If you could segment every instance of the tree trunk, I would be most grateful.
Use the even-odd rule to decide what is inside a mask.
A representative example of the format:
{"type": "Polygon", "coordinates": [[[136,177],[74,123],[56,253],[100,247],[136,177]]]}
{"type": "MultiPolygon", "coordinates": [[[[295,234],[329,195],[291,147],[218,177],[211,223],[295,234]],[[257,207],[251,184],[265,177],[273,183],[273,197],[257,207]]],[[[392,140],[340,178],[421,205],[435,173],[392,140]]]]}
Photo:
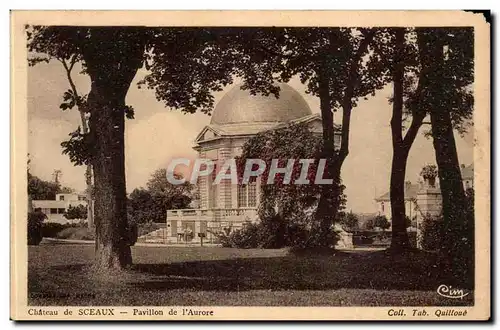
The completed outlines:
{"type": "Polygon", "coordinates": [[[91,166],[90,164],[86,166],[86,170],[85,174],[87,190],[86,189],[87,207],[87,217],[88,221],[87,225],[90,230],[93,230],[94,224],[94,213],[93,204],[92,183],[92,164],[91,166]]]}
{"type": "MultiPolygon", "coordinates": [[[[323,185],[315,220],[320,221],[320,234],[321,244],[327,246],[331,243],[329,239],[332,226],[337,216],[341,200],[341,170],[343,163],[349,152],[349,144],[350,122],[352,107],[352,100],[355,95],[354,90],[359,78],[358,69],[362,58],[366,52],[375,34],[375,29],[364,33],[364,38],[361,42],[359,48],[353,56],[348,73],[348,80],[346,83],[346,91],[341,101],[343,114],[342,122],[341,141],[340,149],[336,153],[334,142],[335,132],[334,128],[332,102],[330,91],[331,86],[329,78],[331,74],[336,74],[329,70],[329,66],[323,63],[316,74],[318,78],[318,86],[322,119],[323,133],[323,157],[327,159],[325,178],[333,179],[333,185],[323,185]]],[[[333,36],[330,40],[330,45],[334,46],[337,42],[333,36]]]]}
{"type": "Polygon", "coordinates": [[[436,162],[438,166],[438,174],[442,199],[442,211],[444,219],[445,235],[443,239],[443,251],[449,257],[452,262],[460,239],[454,235],[467,220],[467,213],[465,209],[465,192],[463,187],[459,162],[454,136],[449,104],[453,101],[449,99],[450,91],[441,82],[446,74],[445,61],[443,48],[445,44],[444,38],[439,36],[433,29],[421,29],[418,33],[419,47],[428,47],[430,76],[428,89],[432,103],[429,108],[432,130],[433,144],[435,151],[436,162]]]}
{"type": "Polygon", "coordinates": [[[391,123],[393,154],[390,183],[390,194],[392,218],[392,229],[391,250],[398,251],[402,251],[409,248],[409,240],[406,228],[405,191],[405,177],[409,146],[407,149],[403,144],[402,120],[403,112],[403,98],[404,70],[405,66],[404,59],[404,44],[405,30],[402,28],[395,28],[395,52],[393,74],[393,107],[391,123]]]}
{"type": "MultiPolygon", "coordinates": [[[[93,162],[95,185],[95,194],[96,246],[96,268],[101,269],[120,269],[131,264],[131,252],[128,240],[128,227],[126,209],[126,197],[124,145],[124,114],[105,102],[97,96],[95,101],[92,97],[92,114],[90,118],[91,129],[94,139],[95,152],[93,162]]],[[[101,91],[93,85],[90,95],[106,95],[105,91],[101,91]]]]}
{"type": "Polygon", "coordinates": [[[145,40],[140,28],[119,27],[106,27],[102,28],[91,28],[89,41],[83,49],[83,55],[91,81],[91,88],[88,98],[88,104],[90,112],[90,136],[93,143],[92,166],[94,173],[94,203],[96,232],[96,252],[95,267],[97,271],[106,271],[123,269],[132,263],[126,207],[125,156],[124,145],[125,113],[125,98],[131,83],[137,71],[141,67],[143,58],[145,40]]]}
{"type": "Polygon", "coordinates": [[[406,250],[410,247],[409,239],[406,228],[405,191],[405,177],[408,153],[404,150],[399,150],[395,149],[393,152],[393,156],[390,181],[390,194],[392,218],[392,236],[390,249],[398,252],[406,250]]]}
{"type": "MultiPolygon", "coordinates": [[[[438,170],[438,174],[442,198],[442,208],[445,224],[447,231],[460,226],[465,222],[464,216],[466,215],[465,204],[465,194],[463,186],[457,152],[450,115],[445,109],[438,109],[442,111],[431,111],[431,119],[433,142],[438,170]]],[[[444,238],[445,251],[450,251],[449,247],[456,243],[444,238]]]]}
{"type": "MultiPolygon", "coordinates": [[[[413,106],[411,123],[403,139],[403,108],[405,57],[404,49],[405,37],[405,29],[401,28],[396,28],[395,33],[396,38],[394,67],[393,74],[394,96],[391,126],[393,153],[390,184],[390,189],[392,225],[392,236],[390,250],[400,253],[411,247],[406,227],[405,192],[405,181],[407,161],[411,147],[416,137],[426,115],[426,111],[420,106],[413,106]]],[[[418,101],[425,93],[421,92],[425,89],[428,80],[429,67],[428,62],[429,57],[427,48],[423,45],[419,45],[419,56],[422,66],[419,77],[418,85],[414,96],[418,101]]]]}
{"type": "MultiPolygon", "coordinates": [[[[329,82],[324,72],[318,73],[319,81],[320,111],[321,109],[323,136],[323,143],[322,158],[326,159],[325,173],[323,174],[323,178],[333,178],[335,163],[335,151],[334,138],[335,134],[333,112],[332,112],[329,86],[329,82]]],[[[318,224],[319,236],[319,245],[326,247],[331,246],[330,238],[330,234],[336,213],[333,208],[334,204],[334,197],[336,181],[334,180],[333,184],[325,184],[321,186],[321,191],[315,216],[316,223],[318,224]]]]}

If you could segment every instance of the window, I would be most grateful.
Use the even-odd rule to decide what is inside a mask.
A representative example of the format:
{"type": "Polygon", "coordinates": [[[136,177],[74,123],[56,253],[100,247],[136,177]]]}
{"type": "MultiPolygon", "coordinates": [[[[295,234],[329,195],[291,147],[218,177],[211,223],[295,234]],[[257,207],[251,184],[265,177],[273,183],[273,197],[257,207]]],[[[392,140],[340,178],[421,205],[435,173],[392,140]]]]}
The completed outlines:
{"type": "Polygon", "coordinates": [[[84,196],[78,196],[78,200],[81,201],[86,201],[86,197],[84,196]]]}
{"type": "Polygon", "coordinates": [[[50,214],[57,214],[57,208],[50,208],[50,214]]]}
{"type": "MultiPolygon", "coordinates": [[[[213,172],[212,172],[210,177],[207,179],[207,183],[209,188],[208,200],[209,208],[217,208],[218,206],[218,193],[217,185],[213,184],[216,177],[217,166],[216,162],[218,161],[216,160],[212,160],[213,164],[213,172]]],[[[203,165],[206,170],[206,165],[202,163],[202,167],[203,165]]]]}
{"type": "Polygon", "coordinates": [[[56,213],[60,214],[64,214],[65,212],[65,208],[58,208],[58,212],[56,213]]]}
{"type": "Polygon", "coordinates": [[[254,183],[252,183],[248,185],[248,206],[251,207],[256,207],[257,202],[256,189],[256,184],[254,183]]]}
{"type": "Polygon", "coordinates": [[[238,185],[238,191],[237,189],[238,199],[238,207],[256,207],[257,205],[257,194],[256,183],[251,183],[247,185],[238,185]]]}
{"type": "MultiPolygon", "coordinates": [[[[231,191],[228,191],[226,190],[224,198],[224,203],[226,208],[232,208],[232,196],[231,191]]],[[[228,185],[226,189],[230,189],[232,187],[228,185]]]]}
{"type": "Polygon", "coordinates": [[[247,185],[238,185],[237,196],[238,194],[238,207],[247,207],[247,185]]]}
{"type": "Polygon", "coordinates": [[[59,200],[62,201],[64,201],[64,197],[66,196],[62,195],[60,197],[59,195],[59,200]]]}

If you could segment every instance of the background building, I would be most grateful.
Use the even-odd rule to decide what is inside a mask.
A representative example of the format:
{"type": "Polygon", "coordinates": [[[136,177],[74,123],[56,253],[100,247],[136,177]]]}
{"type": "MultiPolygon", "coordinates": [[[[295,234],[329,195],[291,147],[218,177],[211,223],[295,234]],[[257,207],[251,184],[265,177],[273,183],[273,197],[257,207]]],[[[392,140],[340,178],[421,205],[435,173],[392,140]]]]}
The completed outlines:
{"type": "Polygon", "coordinates": [[[61,193],[56,195],[56,200],[32,200],[32,209],[40,209],[47,217],[46,222],[54,222],[63,224],[67,223],[72,222],[86,221],[86,219],[76,220],[69,220],[64,217],[64,214],[69,207],[71,206],[75,207],[79,205],[87,206],[87,202],[85,194],[69,193],[61,193]]]}
{"type": "MultiPolygon", "coordinates": [[[[405,182],[405,206],[406,214],[410,219],[415,220],[419,223],[427,213],[432,216],[437,216],[441,211],[441,205],[442,201],[438,178],[436,178],[434,183],[423,179],[417,184],[413,184],[409,181],[405,182]]],[[[376,200],[378,207],[378,214],[386,216],[390,223],[392,218],[390,198],[390,191],[374,199],[376,200]]],[[[473,164],[466,166],[462,163],[461,168],[462,180],[464,189],[474,188],[474,169],[473,164]]]]}

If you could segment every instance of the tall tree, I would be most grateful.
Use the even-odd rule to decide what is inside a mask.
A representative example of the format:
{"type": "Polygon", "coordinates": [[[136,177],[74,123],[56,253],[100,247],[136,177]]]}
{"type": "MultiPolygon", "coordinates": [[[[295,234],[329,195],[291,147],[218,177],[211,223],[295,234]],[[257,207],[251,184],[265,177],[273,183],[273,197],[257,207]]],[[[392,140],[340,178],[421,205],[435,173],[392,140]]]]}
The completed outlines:
{"type": "MultiPolygon", "coordinates": [[[[470,123],[474,103],[473,92],[471,87],[474,80],[474,37],[472,28],[417,28],[419,48],[428,49],[427,57],[422,61],[423,65],[429,67],[426,84],[426,93],[422,103],[429,110],[432,128],[431,130],[443,202],[443,213],[445,224],[445,238],[443,242],[443,250],[448,254],[451,261],[458,258],[465,240],[456,236],[463,232],[462,229],[473,215],[468,213],[465,206],[466,195],[463,187],[454,134],[454,128],[461,132],[465,131],[470,123]]],[[[456,259],[454,263],[461,263],[456,259]]]]}
{"type": "Polygon", "coordinates": [[[28,48],[30,52],[47,54],[55,51],[68,61],[76,54],[81,57],[83,69],[90,76],[91,86],[86,105],[89,115],[89,133],[74,132],[65,147],[73,164],[91,164],[94,172],[94,210],[96,229],[96,252],[95,269],[105,271],[124,268],[132,263],[128,231],[125,185],[124,152],[124,117],[133,118],[133,109],[125,104],[125,97],[138,69],[145,64],[152,72],[144,82],[157,90],[158,99],[163,100],[171,107],[180,108],[188,112],[205,111],[213,106],[213,91],[221,91],[221,86],[233,82],[228,66],[235,61],[224,61],[230,54],[225,47],[214,47],[213,36],[204,29],[186,28],[97,27],[57,27],[35,26],[28,32],[28,48]]]}
{"type": "Polygon", "coordinates": [[[124,115],[131,110],[125,104],[125,96],[138,69],[144,64],[146,39],[144,28],[128,27],[51,27],[35,26],[32,30],[28,30],[28,50],[35,53],[52,54],[56,53],[62,58],[69,60],[76,54],[81,57],[85,72],[90,76],[91,86],[87,101],[87,108],[90,115],[89,122],[90,134],[74,134],[73,146],[78,147],[70,152],[70,158],[76,163],[84,163],[93,165],[95,180],[95,188],[96,258],[95,266],[97,270],[106,271],[113,269],[121,269],[131,263],[131,254],[128,238],[128,229],[126,213],[126,201],[124,155],[124,115]]]}
{"type": "MultiPolygon", "coordinates": [[[[381,36],[387,41],[378,43],[377,51],[381,54],[393,86],[391,129],[393,157],[392,158],[390,184],[390,192],[392,224],[392,237],[390,249],[394,251],[404,251],[410,247],[409,237],[406,229],[405,186],[406,167],[410,150],[426,115],[425,109],[413,105],[415,95],[420,93],[420,90],[425,82],[427,71],[419,70],[416,43],[416,37],[414,32],[405,28],[389,28],[381,36]],[[411,117],[411,122],[408,128],[405,128],[404,115],[411,117]]],[[[420,49],[421,54],[426,49],[420,49]]]]}
{"type": "Polygon", "coordinates": [[[93,144],[92,161],[95,179],[95,207],[97,258],[96,266],[100,269],[114,268],[119,269],[132,263],[131,251],[128,239],[128,229],[126,205],[125,160],[124,144],[125,114],[128,109],[125,100],[129,87],[139,68],[143,65],[146,41],[142,28],[124,27],[122,28],[92,28],[82,50],[83,58],[85,62],[87,71],[91,79],[91,88],[88,97],[88,106],[91,114],[89,119],[90,133],[90,138],[93,144]]]}

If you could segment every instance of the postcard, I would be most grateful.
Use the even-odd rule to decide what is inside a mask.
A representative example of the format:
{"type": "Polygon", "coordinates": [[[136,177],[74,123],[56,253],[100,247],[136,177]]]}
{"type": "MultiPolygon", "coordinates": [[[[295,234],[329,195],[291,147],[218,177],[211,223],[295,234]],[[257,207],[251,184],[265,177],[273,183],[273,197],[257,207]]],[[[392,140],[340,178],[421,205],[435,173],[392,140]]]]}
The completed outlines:
{"type": "Polygon", "coordinates": [[[16,320],[345,320],[444,321],[487,320],[491,317],[490,154],[490,26],[483,14],[461,11],[11,11],[11,319],[16,320]]]}

